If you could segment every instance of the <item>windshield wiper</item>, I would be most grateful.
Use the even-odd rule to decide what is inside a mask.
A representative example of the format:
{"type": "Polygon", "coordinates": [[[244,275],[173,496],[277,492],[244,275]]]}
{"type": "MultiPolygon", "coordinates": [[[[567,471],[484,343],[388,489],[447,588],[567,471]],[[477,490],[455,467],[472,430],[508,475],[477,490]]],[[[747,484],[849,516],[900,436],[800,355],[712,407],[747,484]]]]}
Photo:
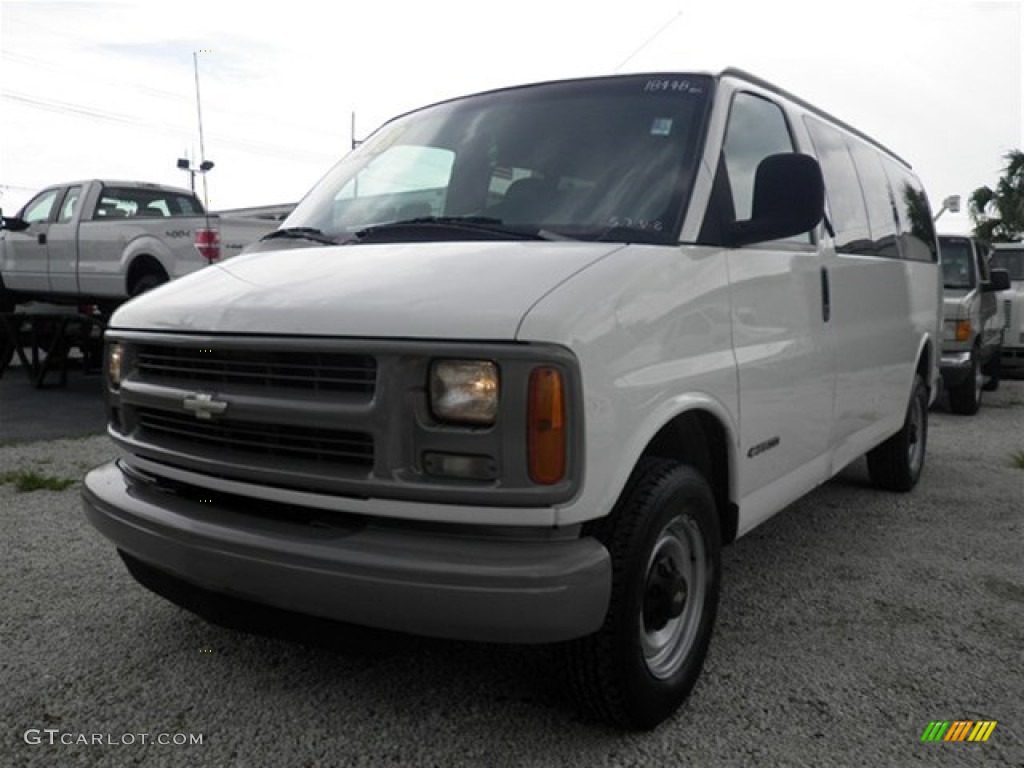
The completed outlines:
{"type": "Polygon", "coordinates": [[[260,240],[260,242],[281,238],[294,239],[302,239],[328,245],[337,245],[339,241],[327,235],[318,229],[309,227],[290,227],[273,231],[263,236],[260,240]]]}
{"type": "Polygon", "coordinates": [[[403,230],[408,230],[410,235],[417,233],[416,240],[422,239],[423,231],[442,230],[475,235],[486,234],[492,239],[545,240],[552,239],[536,230],[519,228],[504,224],[502,220],[496,218],[476,216],[429,216],[391,222],[365,228],[354,233],[355,241],[361,242],[379,235],[384,235],[390,238],[398,236],[403,230]]]}

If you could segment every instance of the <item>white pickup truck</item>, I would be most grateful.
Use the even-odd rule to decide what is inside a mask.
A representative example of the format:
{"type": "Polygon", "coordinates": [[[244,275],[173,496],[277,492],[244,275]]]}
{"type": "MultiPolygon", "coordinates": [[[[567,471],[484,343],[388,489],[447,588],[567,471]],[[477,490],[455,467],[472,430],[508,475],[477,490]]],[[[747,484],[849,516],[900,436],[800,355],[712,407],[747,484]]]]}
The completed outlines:
{"type": "Polygon", "coordinates": [[[111,310],[128,298],[221,259],[236,255],[246,246],[277,227],[276,222],[253,219],[229,219],[207,214],[195,194],[185,189],[141,182],[88,180],[52,186],[33,197],[15,217],[4,218],[0,238],[0,311],[10,311],[16,304],[28,301],[81,304],[94,303],[111,310]]]}

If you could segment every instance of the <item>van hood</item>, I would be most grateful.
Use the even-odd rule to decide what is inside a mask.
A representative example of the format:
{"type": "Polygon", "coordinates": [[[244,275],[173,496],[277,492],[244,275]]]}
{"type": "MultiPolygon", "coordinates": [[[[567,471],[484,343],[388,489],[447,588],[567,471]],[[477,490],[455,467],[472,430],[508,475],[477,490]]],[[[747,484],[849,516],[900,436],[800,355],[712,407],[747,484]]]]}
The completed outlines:
{"type": "Polygon", "coordinates": [[[162,286],[123,305],[111,318],[111,328],[176,332],[377,337],[513,340],[523,316],[546,293],[598,260],[623,247],[621,243],[505,241],[499,242],[392,243],[280,250],[248,254],[203,269],[162,286]]]}

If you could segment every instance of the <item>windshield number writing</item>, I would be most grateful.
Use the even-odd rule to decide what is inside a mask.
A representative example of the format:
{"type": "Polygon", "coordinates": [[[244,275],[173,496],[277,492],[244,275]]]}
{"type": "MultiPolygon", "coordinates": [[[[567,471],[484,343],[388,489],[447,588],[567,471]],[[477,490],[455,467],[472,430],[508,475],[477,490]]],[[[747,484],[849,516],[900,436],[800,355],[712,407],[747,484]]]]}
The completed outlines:
{"type": "Polygon", "coordinates": [[[649,79],[644,86],[644,92],[656,93],[663,92],[690,93],[700,93],[702,89],[686,79],[649,79]]]}
{"type": "Polygon", "coordinates": [[[619,217],[613,216],[608,219],[608,226],[615,228],[624,228],[643,231],[652,231],[659,232],[663,230],[663,222],[659,219],[652,220],[642,219],[635,219],[631,217],[619,217]]]}

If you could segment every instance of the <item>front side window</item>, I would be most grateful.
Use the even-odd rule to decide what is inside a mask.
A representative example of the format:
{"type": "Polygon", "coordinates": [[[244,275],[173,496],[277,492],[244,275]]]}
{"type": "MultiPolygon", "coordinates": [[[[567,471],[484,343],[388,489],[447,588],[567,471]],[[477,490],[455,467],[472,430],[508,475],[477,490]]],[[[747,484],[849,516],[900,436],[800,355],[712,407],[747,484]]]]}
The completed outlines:
{"type": "Polygon", "coordinates": [[[785,117],[780,107],[767,99],[748,93],[738,93],[733,100],[723,151],[723,159],[731,190],[735,221],[748,220],[752,214],[753,189],[757,167],[764,158],[776,154],[794,152],[794,146],[785,117]]]}
{"type": "MultiPolygon", "coordinates": [[[[579,239],[674,243],[698,161],[712,80],[705,76],[631,76],[544,84],[487,93],[447,102],[405,115],[385,125],[333,169],[284,222],[283,228],[309,228],[343,242],[371,227],[421,234],[424,230],[396,225],[427,217],[482,227],[503,228],[511,233],[579,239]]],[[[451,233],[438,225],[428,233],[430,239],[444,239],[451,233]]]]}
{"type": "Polygon", "coordinates": [[[58,196],[59,190],[54,189],[45,191],[32,200],[26,205],[20,218],[31,224],[45,222],[49,220],[58,196]]]}

